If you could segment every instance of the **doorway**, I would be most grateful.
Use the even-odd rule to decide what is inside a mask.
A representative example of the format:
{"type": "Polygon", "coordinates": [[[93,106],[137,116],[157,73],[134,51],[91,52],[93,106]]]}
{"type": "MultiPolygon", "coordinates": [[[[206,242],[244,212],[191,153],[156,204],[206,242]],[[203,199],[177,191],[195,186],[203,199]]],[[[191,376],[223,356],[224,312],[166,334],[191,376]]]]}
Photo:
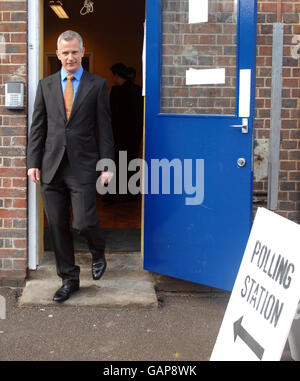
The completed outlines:
{"type": "MultiPolygon", "coordinates": [[[[69,29],[77,31],[83,38],[86,53],[83,63],[85,69],[107,79],[110,91],[113,85],[113,78],[109,67],[118,62],[122,62],[128,67],[136,68],[136,75],[135,84],[142,86],[142,59],[145,13],[145,2],[138,0],[131,0],[129,10],[128,3],[121,0],[107,1],[94,3],[94,12],[84,15],[79,14],[83,6],[83,0],[64,0],[63,6],[70,19],[59,19],[48,5],[48,1],[44,1],[44,77],[49,75],[59,70],[60,66],[55,54],[57,37],[62,32],[69,29]]],[[[140,251],[141,247],[141,236],[142,200],[141,196],[134,199],[130,199],[121,195],[116,195],[114,202],[106,202],[101,195],[97,194],[97,208],[100,222],[106,237],[106,251],[116,251],[121,252],[140,251]]],[[[44,251],[52,250],[46,215],[44,213],[44,251]]],[[[87,242],[73,231],[75,250],[88,250],[87,242]]],[[[142,141],[138,155],[142,158],[142,141]]]]}

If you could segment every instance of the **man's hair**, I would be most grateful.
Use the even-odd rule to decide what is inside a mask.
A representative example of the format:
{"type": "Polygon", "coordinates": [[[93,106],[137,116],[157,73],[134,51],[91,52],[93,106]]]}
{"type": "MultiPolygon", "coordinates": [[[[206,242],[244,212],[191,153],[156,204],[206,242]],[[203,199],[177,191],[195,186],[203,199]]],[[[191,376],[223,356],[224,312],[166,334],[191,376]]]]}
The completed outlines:
{"type": "Polygon", "coordinates": [[[125,65],[122,63],[116,63],[110,67],[110,69],[114,75],[117,74],[124,79],[128,79],[126,71],[127,69],[126,65],[125,65]]]}
{"type": "Polygon", "coordinates": [[[77,32],[70,30],[69,30],[60,34],[60,35],[57,40],[57,49],[59,52],[60,43],[62,39],[66,40],[67,41],[74,40],[72,39],[77,38],[79,42],[80,46],[80,50],[82,51],[83,47],[83,42],[82,38],[77,32]]]}

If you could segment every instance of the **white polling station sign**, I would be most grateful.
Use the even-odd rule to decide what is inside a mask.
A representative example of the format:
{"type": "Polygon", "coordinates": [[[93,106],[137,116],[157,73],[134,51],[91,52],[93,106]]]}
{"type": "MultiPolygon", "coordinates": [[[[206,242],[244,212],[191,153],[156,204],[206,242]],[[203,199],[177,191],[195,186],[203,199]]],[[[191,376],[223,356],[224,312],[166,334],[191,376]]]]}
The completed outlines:
{"type": "Polygon", "coordinates": [[[254,222],[235,283],[221,326],[210,360],[215,361],[250,361],[260,360],[279,361],[288,337],[300,297],[300,225],[299,225],[264,208],[258,208],[254,222]]]}

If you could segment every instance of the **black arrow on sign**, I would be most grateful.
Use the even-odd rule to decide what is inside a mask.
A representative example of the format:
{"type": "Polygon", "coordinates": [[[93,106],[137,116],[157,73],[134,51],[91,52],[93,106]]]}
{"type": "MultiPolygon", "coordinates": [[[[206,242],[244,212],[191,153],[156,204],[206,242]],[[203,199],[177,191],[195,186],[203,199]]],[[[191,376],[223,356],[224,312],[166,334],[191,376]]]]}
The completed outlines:
{"type": "Polygon", "coordinates": [[[261,361],[262,358],[264,353],[264,349],[247,331],[243,328],[241,323],[242,323],[243,316],[237,320],[234,324],[234,340],[235,342],[238,335],[255,354],[261,361]]]}

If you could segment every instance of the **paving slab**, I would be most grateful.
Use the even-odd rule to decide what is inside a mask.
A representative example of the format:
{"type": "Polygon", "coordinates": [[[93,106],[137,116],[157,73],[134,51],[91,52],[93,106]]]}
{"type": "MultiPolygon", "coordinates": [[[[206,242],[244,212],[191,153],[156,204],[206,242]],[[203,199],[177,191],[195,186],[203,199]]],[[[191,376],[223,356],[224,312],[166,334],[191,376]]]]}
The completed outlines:
{"type": "MultiPolygon", "coordinates": [[[[156,293],[154,287],[155,283],[152,274],[142,269],[142,261],[140,253],[110,253],[106,254],[107,264],[107,268],[104,274],[100,280],[93,280],[91,273],[91,255],[86,252],[76,252],[76,264],[80,266],[80,290],[73,294],[63,305],[68,306],[95,306],[109,308],[157,308],[158,304],[156,293]]],[[[30,271],[28,279],[19,302],[19,307],[49,306],[58,304],[52,300],[55,291],[61,286],[61,281],[56,272],[53,252],[46,252],[40,266],[37,271],[30,271]]]]}

